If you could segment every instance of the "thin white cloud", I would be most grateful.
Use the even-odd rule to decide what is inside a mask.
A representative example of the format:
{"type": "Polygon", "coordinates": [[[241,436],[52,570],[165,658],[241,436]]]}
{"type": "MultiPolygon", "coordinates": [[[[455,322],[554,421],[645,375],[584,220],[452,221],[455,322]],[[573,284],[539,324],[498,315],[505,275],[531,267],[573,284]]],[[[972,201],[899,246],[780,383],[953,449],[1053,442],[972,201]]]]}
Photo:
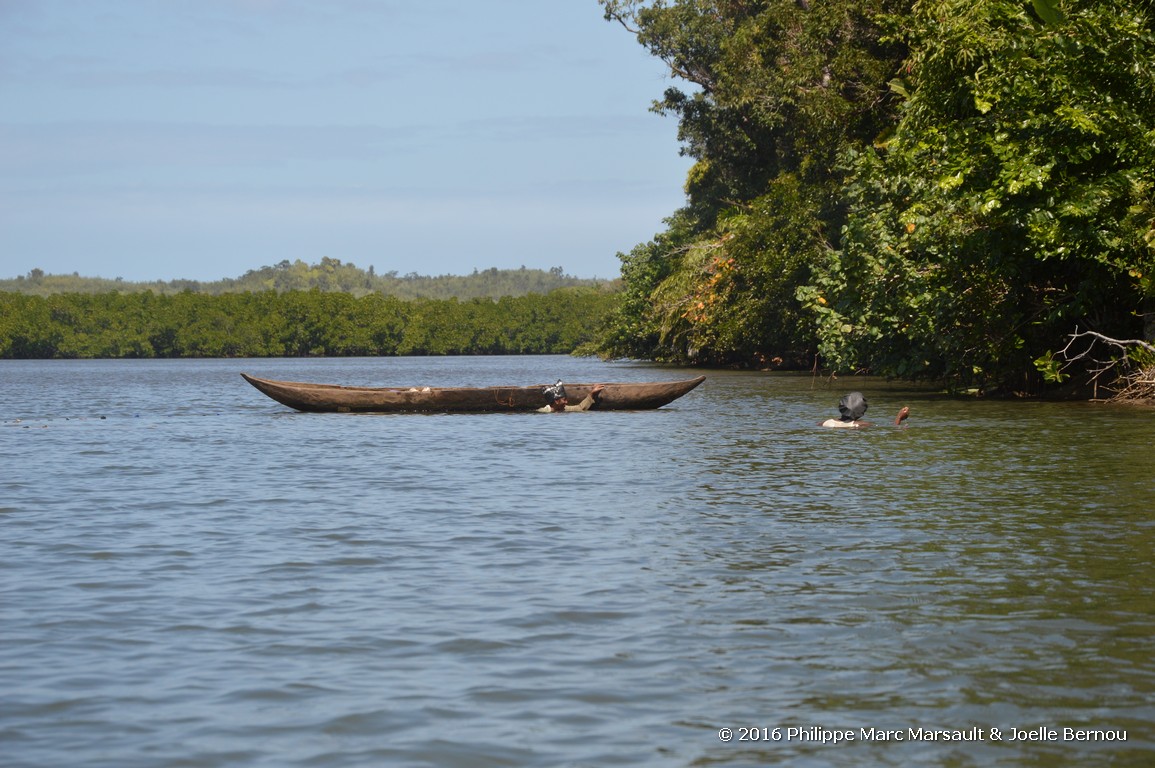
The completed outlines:
{"type": "Polygon", "coordinates": [[[229,126],[198,124],[77,122],[44,125],[0,124],[0,171],[8,177],[6,185],[19,176],[52,184],[72,177],[145,168],[182,168],[203,170],[212,167],[243,170],[302,161],[321,163],[343,160],[352,163],[393,153],[413,151],[427,131],[425,126],[413,125],[394,128],[362,126],[298,126],[266,125],[229,126]]]}
{"type": "MultiPolygon", "coordinates": [[[[288,162],[321,163],[340,161],[362,165],[421,152],[435,153],[460,152],[466,141],[475,148],[514,144],[526,153],[536,144],[547,154],[569,145],[567,154],[580,150],[579,142],[643,141],[652,134],[653,116],[580,115],[561,117],[536,116],[469,119],[454,123],[400,123],[392,125],[217,125],[201,123],[111,122],[84,121],[43,124],[0,123],[0,171],[11,180],[20,176],[48,181],[126,168],[187,167],[259,168],[288,162]]],[[[607,155],[601,163],[614,168],[616,162],[607,155]]],[[[479,157],[486,154],[479,149],[473,153],[479,157]]]]}
{"type": "Polygon", "coordinates": [[[122,67],[116,62],[100,57],[61,56],[41,59],[23,59],[18,69],[14,66],[0,72],[0,82],[25,87],[49,85],[53,87],[69,89],[148,89],[165,90],[194,88],[263,89],[283,89],[300,87],[302,83],[297,79],[273,72],[254,69],[219,67],[201,67],[185,69],[139,68],[122,67]]]}
{"type": "MultiPolygon", "coordinates": [[[[394,84],[402,80],[427,80],[436,75],[477,79],[498,75],[540,72],[544,66],[562,67],[564,60],[555,56],[550,48],[520,51],[490,50],[455,55],[420,53],[401,55],[377,55],[356,66],[337,68],[318,67],[309,73],[289,73],[282,69],[202,65],[178,68],[127,66],[109,57],[66,55],[51,57],[21,57],[0,67],[0,83],[12,86],[50,86],[69,89],[198,89],[263,90],[320,89],[336,86],[372,88],[394,84]]],[[[581,68],[589,64],[570,59],[570,66],[581,68]]]]}

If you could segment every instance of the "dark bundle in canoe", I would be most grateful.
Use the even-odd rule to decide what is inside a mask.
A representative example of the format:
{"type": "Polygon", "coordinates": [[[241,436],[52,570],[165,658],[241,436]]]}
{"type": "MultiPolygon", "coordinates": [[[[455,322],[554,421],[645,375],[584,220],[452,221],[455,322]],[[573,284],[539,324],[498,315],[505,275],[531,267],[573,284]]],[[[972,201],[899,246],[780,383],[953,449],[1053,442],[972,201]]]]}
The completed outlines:
{"type": "MultiPolygon", "coordinates": [[[[501,412],[534,411],[545,405],[543,390],[547,385],[483,387],[395,387],[377,388],[269,380],[242,374],[244,379],[270,398],[294,409],[309,412],[501,412]]],[[[600,410],[642,410],[659,408],[686,394],[704,381],[704,375],[693,379],[665,382],[606,383],[594,409],[600,410]]],[[[566,383],[565,387],[570,403],[581,402],[596,384],[566,383]]]]}

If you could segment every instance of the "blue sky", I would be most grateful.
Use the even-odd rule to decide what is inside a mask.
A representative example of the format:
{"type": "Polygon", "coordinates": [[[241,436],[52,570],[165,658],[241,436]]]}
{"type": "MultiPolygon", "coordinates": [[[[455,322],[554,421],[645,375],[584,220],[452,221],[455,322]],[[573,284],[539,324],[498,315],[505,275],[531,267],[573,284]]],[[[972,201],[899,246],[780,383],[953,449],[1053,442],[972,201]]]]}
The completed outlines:
{"type": "Polygon", "coordinates": [[[326,256],[384,273],[463,274],[486,268],[559,268],[582,277],[616,277],[621,263],[616,256],[664,229],[662,220],[684,204],[682,188],[689,161],[679,156],[676,121],[647,111],[673,81],[622,27],[605,21],[594,0],[0,0],[0,277],[12,278],[32,269],[131,280],[220,279],[287,259],[315,262],[326,256]]]}

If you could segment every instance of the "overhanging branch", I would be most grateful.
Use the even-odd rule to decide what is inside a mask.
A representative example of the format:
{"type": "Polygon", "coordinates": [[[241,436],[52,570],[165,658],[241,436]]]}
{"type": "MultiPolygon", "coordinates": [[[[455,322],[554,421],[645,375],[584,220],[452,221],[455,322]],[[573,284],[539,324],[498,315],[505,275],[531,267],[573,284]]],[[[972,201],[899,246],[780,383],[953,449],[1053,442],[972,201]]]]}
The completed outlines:
{"type": "Polygon", "coordinates": [[[1139,339],[1116,339],[1095,331],[1077,331],[1068,335],[1068,343],[1057,355],[1067,363],[1064,367],[1078,361],[1085,361],[1092,382],[1098,386],[1099,381],[1106,373],[1114,371],[1114,378],[1104,383],[1104,388],[1114,393],[1112,399],[1124,401],[1155,401],[1155,366],[1144,367],[1134,359],[1134,350],[1142,350],[1155,357],[1155,344],[1139,339]],[[1117,354],[1102,360],[1095,351],[1104,344],[1115,349],[1117,354]],[[1086,346],[1080,351],[1073,351],[1079,341],[1085,342],[1086,346]]]}

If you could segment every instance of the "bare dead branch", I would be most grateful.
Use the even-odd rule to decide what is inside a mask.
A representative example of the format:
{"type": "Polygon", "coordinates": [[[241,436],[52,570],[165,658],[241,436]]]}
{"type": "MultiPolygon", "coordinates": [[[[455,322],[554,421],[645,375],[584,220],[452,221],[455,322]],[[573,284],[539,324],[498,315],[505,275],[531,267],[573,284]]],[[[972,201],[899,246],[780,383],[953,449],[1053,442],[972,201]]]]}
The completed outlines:
{"type": "Polygon", "coordinates": [[[1077,331],[1071,335],[1072,340],[1081,337],[1089,336],[1120,348],[1135,346],[1145,349],[1155,354],[1155,345],[1143,340],[1135,339],[1121,340],[1115,339],[1094,331],[1087,331],[1079,332],[1077,331]]]}
{"type": "Polygon", "coordinates": [[[1113,377],[1104,383],[1104,389],[1113,393],[1112,400],[1131,402],[1155,401],[1155,369],[1141,367],[1130,354],[1133,349],[1140,349],[1155,354],[1155,344],[1139,339],[1116,339],[1094,331],[1077,331],[1068,335],[1068,343],[1057,355],[1066,362],[1064,368],[1077,361],[1083,361],[1091,380],[1097,387],[1101,378],[1109,372],[1114,372],[1113,377]],[[1116,353],[1105,360],[1094,356],[1095,350],[1102,344],[1115,348],[1116,353]],[[1085,348],[1081,343],[1078,351],[1074,351],[1076,342],[1085,341],[1085,348]]]}

